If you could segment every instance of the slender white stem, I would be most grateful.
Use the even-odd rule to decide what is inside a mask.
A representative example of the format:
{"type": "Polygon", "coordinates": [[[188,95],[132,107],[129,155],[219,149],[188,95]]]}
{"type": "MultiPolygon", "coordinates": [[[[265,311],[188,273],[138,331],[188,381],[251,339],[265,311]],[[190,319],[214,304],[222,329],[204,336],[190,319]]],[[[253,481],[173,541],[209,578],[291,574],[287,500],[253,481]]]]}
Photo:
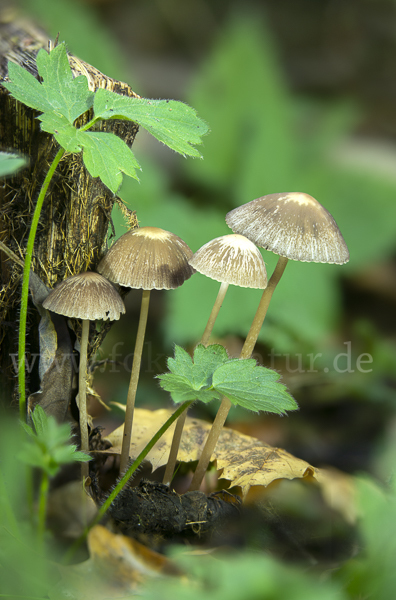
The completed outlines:
{"type": "MultiPolygon", "coordinates": [[[[248,358],[251,356],[267,312],[269,304],[275,289],[285,269],[288,259],[283,257],[279,257],[276,267],[268,283],[267,287],[264,291],[250,329],[240,355],[241,359],[248,358]]],[[[225,396],[222,401],[205,444],[190,486],[189,491],[193,491],[199,489],[213,453],[232,404],[225,396]]]]}
{"type": "MultiPolygon", "coordinates": [[[[163,480],[163,484],[170,485],[173,475],[177,459],[181,438],[187,415],[187,411],[184,411],[177,420],[172,441],[170,452],[163,480]]],[[[229,286],[229,283],[221,283],[219,291],[214,304],[205,329],[202,337],[200,343],[206,346],[208,344],[214,325],[223,302],[229,286]]]]}
{"type": "Polygon", "coordinates": [[[120,463],[120,473],[122,474],[126,469],[128,464],[133,422],[134,411],[136,394],[140,371],[141,361],[147,321],[150,296],[150,290],[143,290],[140,315],[134,353],[132,369],[127,398],[126,410],[124,426],[124,430],[120,463]]]}
{"type": "MultiPolygon", "coordinates": [[[[80,345],[79,381],[79,418],[81,442],[81,449],[84,453],[89,451],[88,421],[87,412],[86,389],[87,363],[87,353],[89,333],[89,320],[82,320],[82,331],[80,345]]],[[[88,462],[81,462],[81,470],[83,481],[89,474],[89,467],[88,462]]]]}
{"type": "Polygon", "coordinates": [[[200,343],[206,346],[208,343],[216,320],[223,302],[229,286],[229,284],[222,282],[221,285],[210,315],[205,329],[202,337],[200,343]]]}

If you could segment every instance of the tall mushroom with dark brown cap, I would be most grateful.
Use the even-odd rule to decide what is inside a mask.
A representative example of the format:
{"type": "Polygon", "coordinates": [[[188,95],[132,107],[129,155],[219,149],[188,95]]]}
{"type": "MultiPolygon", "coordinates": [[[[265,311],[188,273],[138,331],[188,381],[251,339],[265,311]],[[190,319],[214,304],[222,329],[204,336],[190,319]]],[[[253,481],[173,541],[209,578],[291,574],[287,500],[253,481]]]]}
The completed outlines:
{"type": "MultiPolygon", "coordinates": [[[[79,385],[79,415],[81,438],[81,451],[89,451],[88,427],[87,421],[86,386],[87,360],[87,352],[89,333],[89,322],[97,320],[118,320],[121,313],[125,313],[125,307],[123,301],[114,287],[107,279],[97,273],[91,272],[85,272],[68,278],[61,282],[52,290],[43,303],[43,307],[52,312],[71,318],[82,319],[82,330],[80,344],[79,385]]],[[[88,463],[82,463],[82,477],[88,476],[88,463]]]]}
{"type": "MultiPolygon", "coordinates": [[[[230,284],[240,287],[264,289],[267,284],[267,275],[264,261],[258,248],[244,236],[237,234],[230,234],[213,239],[200,248],[189,261],[190,265],[197,271],[221,283],[219,290],[200,343],[207,346],[215,322],[230,284]]],[[[169,457],[163,480],[164,484],[170,484],[176,462],[182,433],[187,413],[185,410],[177,420],[169,457]]]]}
{"type": "Polygon", "coordinates": [[[120,285],[143,290],[140,315],[127,400],[123,439],[120,466],[120,472],[125,471],[128,463],[132,429],[134,408],[149,306],[150,293],[151,289],[174,289],[178,287],[195,272],[188,262],[192,255],[192,251],[182,239],[172,233],[156,227],[142,227],[128,232],[121,236],[108,251],[98,265],[98,271],[111,281],[120,285]]]}
{"type": "MultiPolygon", "coordinates": [[[[241,360],[251,356],[263,323],[273,293],[283,273],[289,259],[305,262],[322,262],[343,264],[349,261],[349,252],[341,233],[333,217],[316,199],[306,193],[278,193],[261,197],[231,211],[226,216],[226,222],[234,232],[245,236],[258,246],[270,250],[279,255],[276,267],[263,294],[240,355],[241,360]]],[[[223,398],[204,447],[189,490],[195,490],[199,488],[231,406],[230,400],[223,398]]]]}

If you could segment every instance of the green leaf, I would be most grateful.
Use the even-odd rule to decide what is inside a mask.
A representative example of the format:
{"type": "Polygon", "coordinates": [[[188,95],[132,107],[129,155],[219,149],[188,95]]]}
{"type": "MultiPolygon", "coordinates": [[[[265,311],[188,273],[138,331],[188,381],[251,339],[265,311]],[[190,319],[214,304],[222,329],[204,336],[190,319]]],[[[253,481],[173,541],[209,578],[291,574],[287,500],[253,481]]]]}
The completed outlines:
{"type": "Polygon", "coordinates": [[[41,130],[52,133],[57,141],[66,151],[74,153],[82,151],[82,144],[79,138],[79,132],[68,120],[65,116],[58,112],[52,111],[44,113],[37,118],[41,121],[41,130]]]}
{"type": "Polygon", "coordinates": [[[213,399],[219,399],[223,395],[228,397],[231,402],[253,411],[265,411],[283,415],[288,410],[294,410],[298,408],[297,404],[287,391],[286,387],[278,381],[280,376],[274,371],[257,365],[255,359],[230,359],[224,347],[217,344],[206,346],[200,344],[195,349],[193,358],[181,347],[175,345],[175,358],[168,358],[168,367],[170,372],[157,376],[163,389],[171,393],[172,399],[177,403],[197,399],[207,403],[213,399]]]}
{"type": "Polygon", "coordinates": [[[31,74],[22,67],[11,62],[8,63],[9,72],[8,76],[10,81],[3,84],[13,97],[30,107],[42,112],[51,111],[60,112],[71,124],[78,117],[92,107],[94,95],[88,88],[88,80],[84,75],[74,78],[69,64],[65,44],[60,44],[48,54],[44,49],[40,50],[36,58],[38,72],[43,80],[42,84],[31,74]]]}
{"type": "Polygon", "coordinates": [[[27,158],[16,153],[4,152],[0,152],[0,178],[11,176],[22,168],[27,166],[28,162],[27,158]]]}
{"type": "Polygon", "coordinates": [[[83,159],[86,167],[92,177],[99,177],[102,181],[113,193],[117,192],[122,182],[122,172],[131,177],[138,179],[136,172],[140,167],[132,151],[122,139],[111,133],[102,132],[78,131],[77,138],[83,147],[83,159]]]}
{"type": "Polygon", "coordinates": [[[226,396],[233,403],[253,411],[264,411],[283,415],[287,410],[295,410],[299,407],[287,391],[286,387],[278,381],[280,376],[277,372],[258,365],[254,359],[232,360],[217,368],[213,375],[212,383],[215,390],[226,396]]]}
{"type": "Polygon", "coordinates": [[[217,367],[229,360],[227,353],[224,347],[216,344],[206,347],[200,344],[195,348],[193,359],[190,356],[184,349],[176,345],[175,348],[175,358],[168,358],[168,368],[172,372],[157,376],[160,380],[160,384],[163,389],[171,393],[172,399],[177,403],[197,399],[207,403],[213,399],[219,399],[220,395],[212,387],[212,376],[217,367]]]}
{"type": "Polygon", "coordinates": [[[94,106],[95,118],[107,119],[114,118],[131,120],[143,127],[159,140],[180,154],[197,157],[201,156],[199,152],[194,146],[202,143],[202,136],[208,133],[209,129],[206,123],[198,117],[196,111],[186,104],[173,100],[157,100],[122,96],[108,90],[100,89],[95,93],[94,106]]]}
{"type": "Polygon", "coordinates": [[[58,424],[54,417],[46,415],[45,411],[38,405],[32,414],[32,420],[35,431],[29,425],[22,423],[23,428],[28,434],[30,438],[21,450],[18,456],[24,463],[41,469],[47,472],[49,476],[54,476],[58,472],[61,465],[70,463],[76,461],[83,461],[90,460],[90,456],[76,450],[76,446],[69,443],[70,437],[70,427],[68,423],[58,424]]]}

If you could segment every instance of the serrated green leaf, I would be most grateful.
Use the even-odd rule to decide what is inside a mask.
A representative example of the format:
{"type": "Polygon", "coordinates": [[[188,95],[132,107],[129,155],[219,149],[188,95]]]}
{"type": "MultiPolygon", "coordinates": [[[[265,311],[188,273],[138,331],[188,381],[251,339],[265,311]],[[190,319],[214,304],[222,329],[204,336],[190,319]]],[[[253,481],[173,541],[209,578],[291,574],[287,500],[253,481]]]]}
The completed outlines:
{"type": "Polygon", "coordinates": [[[160,381],[160,385],[164,390],[169,392],[174,402],[179,403],[192,400],[198,400],[207,403],[214,399],[220,399],[220,394],[212,389],[196,389],[191,385],[191,381],[186,377],[185,377],[171,373],[167,373],[157,376],[160,381]]]}
{"type": "Polygon", "coordinates": [[[77,134],[77,138],[83,147],[83,159],[86,167],[92,177],[100,177],[101,181],[114,193],[117,192],[122,182],[122,172],[131,177],[138,179],[136,172],[140,167],[132,151],[122,139],[111,133],[101,132],[82,131],[78,130],[77,134]]]}
{"type": "Polygon", "coordinates": [[[186,104],[173,100],[157,100],[122,96],[108,90],[100,89],[95,93],[94,106],[95,117],[104,119],[117,118],[131,120],[143,127],[157,139],[184,156],[201,157],[200,153],[194,146],[202,143],[202,136],[208,133],[209,129],[206,123],[199,118],[195,110],[186,104]]]}
{"type": "Polygon", "coordinates": [[[212,375],[217,368],[229,360],[226,350],[222,345],[214,344],[206,347],[199,343],[194,352],[193,359],[184,349],[176,345],[175,348],[175,358],[169,358],[167,363],[168,367],[171,372],[158,376],[162,388],[171,393],[172,399],[177,403],[196,399],[205,402],[220,398],[220,394],[213,390],[212,385],[212,375]]]}
{"type": "Polygon", "coordinates": [[[89,90],[87,78],[83,75],[74,78],[68,60],[65,44],[60,44],[53,49],[49,54],[44,50],[40,50],[37,56],[37,65],[38,71],[43,80],[42,86],[48,102],[54,110],[61,112],[71,123],[93,105],[94,93],[89,90]]]}
{"type": "Polygon", "coordinates": [[[87,77],[83,76],[73,77],[67,56],[65,44],[61,44],[53,49],[49,54],[43,48],[39,52],[36,60],[39,75],[44,79],[41,84],[34,76],[20,66],[10,62],[8,63],[9,77],[10,81],[3,84],[17,100],[41,112],[54,111],[61,113],[71,124],[78,117],[92,107],[93,103],[94,93],[89,90],[87,77]]]}
{"type": "Polygon", "coordinates": [[[52,111],[48,111],[39,116],[38,119],[42,122],[41,126],[42,130],[53,134],[58,143],[67,151],[73,153],[82,151],[82,145],[80,140],[78,131],[68,120],[65,116],[58,112],[52,111]]]}
{"type": "Polygon", "coordinates": [[[34,76],[21,66],[10,61],[8,64],[8,75],[9,81],[2,82],[2,84],[10,93],[15,99],[32,108],[43,112],[52,108],[47,99],[43,93],[42,85],[40,83],[34,76]]]}
{"type": "Polygon", "coordinates": [[[0,152],[0,178],[11,176],[22,168],[27,166],[28,162],[27,158],[16,153],[6,152],[0,152]]]}
{"type": "Polygon", "coordinates": [[[232,403],[256,412],[263,411],[279,414],[283,414],[288,410],[296,410],[298,406],[283,384],[279,383],[279,374],[274,371],[257,365],[255,359],[246,359],[230,361],[216,369],[213,375],[212,382],[214,389],[228,398],[232,403]]]}

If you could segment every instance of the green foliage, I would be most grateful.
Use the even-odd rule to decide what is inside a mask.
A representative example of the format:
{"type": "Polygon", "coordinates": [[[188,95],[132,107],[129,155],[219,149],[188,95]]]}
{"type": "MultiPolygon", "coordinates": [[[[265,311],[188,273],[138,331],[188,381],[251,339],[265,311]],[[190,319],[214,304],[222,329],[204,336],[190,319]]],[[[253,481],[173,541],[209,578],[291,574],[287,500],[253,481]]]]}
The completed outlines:
{"type": "Polygon", "coordinates": [[[193,358],[184,350],[176,344],[175,351],[175,358],[169,358],[167,363],[170,373],[163,374],[158,376],[162,388],[171,393],[172,399],[177,403],[196,399],[206,403],[214,399],[220,399],[222,395],[227,396],[232,403],[253,411],[265,411],[283,415],[288,410],[294,410],[298,408],[296,402],[288,393],[285,386],[279,383],[279,373],[258,365],[254,359],[230,359],[224,347],[217,344],[206,346],[199,344],[195,349],[193,358]]]}
{"type": "Polygon", "coordinates": [[[19,452],[26,436],[14,415],[1,414],[0,423],[0,537],[0,591],[6,598],[21,597],[45,597],[52,578],[56,578],[54,570],[46,559],[38,550],[37,535],[28,511],[28,495],[26,487],[27,473],[30,469],[26,464],[19,459],[19,452]]]}
{"type": "Polygon", "coordinates": [[[0,152],[0,179],[12,175],[28,164],[28,160],[24,157],[17,153],[5,152],[0,152]]]}
{"type": "Polygon", "coordinates": [[[71,433],[69,424],[58,424],[54,417],[48,416],[40,406],[37,406],[32,415],[32,419],[35,431],[28,424],[21,423],[29,438],[24,444],[18,455],[19,459],[26,464],[40,469],[46,472],[51,477],[58,473],[62,465],[77,461],[82,462],[90,460],[90,456],[82,452],[76,450],[77,446],[69,443],[71,433]]]}
{"type": "Polygon", "coordinates": [[[240,553],[218,553],[198,556],[186,554],[184,550],[178,548],[173,550],[172,556],[182,570],[190,575],[185,579],[176,579],[150,583],[145,591],[145,599],[152,600],[159,598],[166,600],[181,598],[185,600],[201,600],[203,596],[208,600],[255,600],[260,599],[283,600],[316,600],[320,598],[324,600],[346,600],[347,597],[337,582],[301,571],[294,567],[284,565],[273,558],[264,554],[250,552],[240,553]]]}
{"type": "Polygon", "coordinates": [[[125,98],[112,92],[99,89],[95,94],[88,89],[88,80],[84,75],[74,78],[68,60],[65,45],[61,44],[48,53],[42,49],[37,56],[37,67],[42,83],[19,65],[9,62],[9,82],[3,83],[13,97],[30,107],[43,113],[38,118],[44,131],[53,134],[58,143],[68,152],[83,152],[84,164],[92,177],[99,177],[112,192],[116,193],[121,185],[123,173],[137,179],[136,170],[139,166],[132,151],[122,139],[110,133],[85,131],[97,121],[110,118],[119,118],[138,122],[162,142],[185,156],[200,156],[194,145],[201,143],[201,136],[208,132],[208,128],[204,122],[198,118],[195,111],[186,105],[175,101],[152,101],[133,98],[125,98]],[[74,121],[93,106],[95,117],[87,126],[77,129],[74,125],[74,121]]]}
{"type": "Polygon", "coordinates": [[[42,49],[38,52],[36,61],[39,75],[43,79],[42,84],[25,69],[19,65],[12,62],[8,63],[8,76],[10,81],[3,84],[16,99],[30,107],[44,113],[55,111],[65,117],[68,122],[72,123],[82,114],[92,107],[94,95],[88,88],[88,80],[84,75],[74,78],[68,60],[65,45],[61,44],[48,53],[42,49]]]}
{"type": "Polygon", "coordinates": [[[254,359],[229,361],[214,371],[212,382],[213,387],[223,395],[228,397],[231,402],[252,411],[264,411],[279,414],[285,414],[287,410],[294,410],[298,408],[297,404],[287,391],[286,387],[279,382],[280,375],[273,370],[257,365],[254,359]]]}
{"type": "Polygon", "coordinates": [[[175,151],[185,156],[202,157],[194,145],[202,143],[201,137],[209,132],[207,124],[197,117],[196,111],[188,105],[172,100],[157,100],[141,98],[132,98],[124,96],[118,96],[115,100],[114,93],[100,88],[95,94],[94,109],[96,118],[107,119],[117,118],[133,121],[143,127],[159,140],[175,151]]]}

